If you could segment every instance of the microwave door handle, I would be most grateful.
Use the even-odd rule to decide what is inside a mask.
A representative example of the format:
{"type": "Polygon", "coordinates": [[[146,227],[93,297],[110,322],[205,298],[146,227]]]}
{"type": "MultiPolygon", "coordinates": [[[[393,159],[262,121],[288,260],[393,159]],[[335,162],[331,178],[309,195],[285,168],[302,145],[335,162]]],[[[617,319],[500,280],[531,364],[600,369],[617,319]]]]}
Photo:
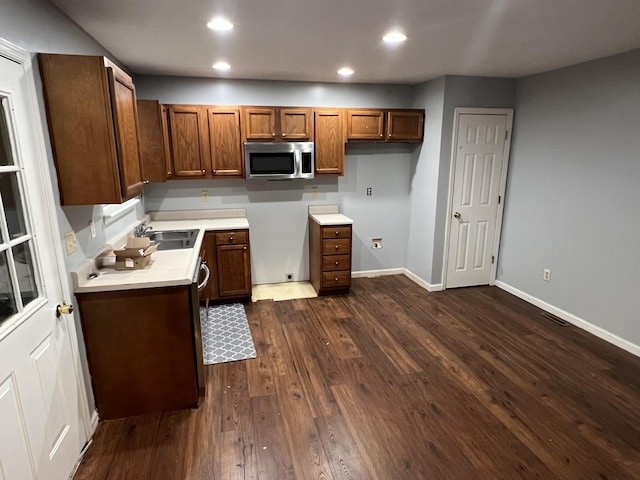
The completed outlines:
{"type": "Polygon", "coordinates": [[[297,148],[294,152],[294,176],[296,177],[300,177],[301,175],[301,166],[302,160],[301,151],[297,148]]]}

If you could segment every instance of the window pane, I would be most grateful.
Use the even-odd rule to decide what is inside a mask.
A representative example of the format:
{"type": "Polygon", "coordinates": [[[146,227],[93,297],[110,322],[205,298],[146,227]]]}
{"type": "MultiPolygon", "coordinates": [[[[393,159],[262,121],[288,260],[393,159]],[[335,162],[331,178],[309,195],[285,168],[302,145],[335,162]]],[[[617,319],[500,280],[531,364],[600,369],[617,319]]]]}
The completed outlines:
{"type": "Polygon", "coordinates": [[[9,269],[7,263],[7,252],[5,251],[0,254],[0,323],[2,323],[12,315],[16,313],[16,308],[15,299],[11,282],[9,269]]]}
{"type": "Polygon", "coordinates": [[[16,238],[26,234],[26,230],[22,205],[18,185],[16,173],[13,172],[9,173],[4,173],[0,174],[0,194],[2,197],[10,239],[16,238]]]}
{"type": "Polygon", "coordinates": [[[0,101],[0,166],[8,166],[14,164],[12,154],[7,121],[7,117],[8,107],[6,98],[2,98],[0,101]]]}
{"type": "Polygon", "coordinates": [[[24,306],[26,305],[38,297],[37,285],[34,276],[34,271],[30,245],[30,241],[16,245],[13,249],[12,248],[18,280],[21,298],[24,306]]]}

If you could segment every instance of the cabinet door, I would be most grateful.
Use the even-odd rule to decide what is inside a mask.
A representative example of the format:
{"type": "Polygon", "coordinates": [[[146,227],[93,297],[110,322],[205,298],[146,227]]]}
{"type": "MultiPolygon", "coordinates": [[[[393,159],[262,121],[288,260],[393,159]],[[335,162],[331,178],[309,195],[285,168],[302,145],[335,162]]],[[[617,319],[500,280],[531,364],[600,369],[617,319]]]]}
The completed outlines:
{"type": "Polygon", "coordinates": [[[143,190],[142,173],[137,127],[138,123],[135,88],[131,78],[119,69],[113,66],[108,66],[107,70],[111,92],[111,101],[113,112],[116,141],[120,171],[120,178],[123,200],[132,198],[141,194],[143,190]]]}
{"type": "Polygon", "coordinates": [[[172,171],[174,177],[204,177],[209,169],[210,161],[207,118],[206,108],[195,105],[170,105],[169,110],[169,125],[171,141],[172,162],[173,166],[172,171]]]}
{"type": "Polygon", "coordinates": [[[159,101],[153,100],[138,100],[137,102],[141,160],[145,183],[152,182],[162,182],[166,181],[168,172],[170,171],[170,158],[167,150],[168,144],[166,137],[166,121],[163,123],[163,110],[159,101]]]}
{"type": "Polygon", "coordinates": [[[208,282],[201,294],[203,296],[207,299],[219,299],[218,292],[217,261],[215,237],[215,232],[206,232],[202,244],[200,255],[209,267],[211,274],[208,282]]]}
{"type": "Polygon", "coordinates": [[[251,295],[251,282],[249,249],[248,244],[233,244],[231,245],[222,245],[217,247],[217,265],[219,293],[220,297],[242,297],[251,295]]]}
{"type": "Polygon", "coordinates": [[[276,113],[274,108],[244,107],[242,110],[242,122],[243,136],[246,141],[273,141],[276,137],[276,113]]]}
{"type": "Polygon", "coordinates": [[[387,140],[392,141],[422,141],[423,135],[424,111],[420,110],[405,110],[403,111],[389,111],[387,114],[387,140]]]}
{"type": "Polygon", "coordinates": [[[244,171],[242,159],[239,111],[237,107],[222,107],[218,108],[208,108],[208,115],[209,135],[212,169],[212,175],[215,177],[244,177],[244,171]]]}
{"type": "Polygon", "coordinates": [[[280,137],[283,141],[306,141],[313,140],[312,135],[312,113],[311,109],[305,108],[281,108],[279,111],[280,127],[279,131],[280,137]]]}
{"type": "Polygon", "coordinates": [[[384,111],[380,110],[368,110],[348,110],[347,119],[347,138],[350,140],[375,140],[377,141],[384,140],[384,111]]]}
{"type": "Polygon", "coordinates": [[[315,175],[344,175],[344,155],[345,151],[344,126],[344,111],[339,109],[317,109],[315,112],[315,175]]]}

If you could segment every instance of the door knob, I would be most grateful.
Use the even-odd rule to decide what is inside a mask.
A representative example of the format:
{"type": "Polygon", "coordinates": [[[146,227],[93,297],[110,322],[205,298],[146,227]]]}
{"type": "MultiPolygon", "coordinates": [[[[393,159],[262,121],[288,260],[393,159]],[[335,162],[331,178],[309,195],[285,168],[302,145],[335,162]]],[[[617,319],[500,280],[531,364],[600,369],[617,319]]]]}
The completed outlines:
{"type": "Polygon", "coordinates": [[[462,217],[461,216],[460,212],[456,212],[453,214],[454,218],[458,219],[462,217]]]}
{"type": "Polygon", "coordinates": [[[56,317],[60,317],[63,314],[68,315],[66,314],[71,314],[74,310],[72,305],[66,304],[62,304],[64,305],[57,305],[56,310],[56,317]]]}

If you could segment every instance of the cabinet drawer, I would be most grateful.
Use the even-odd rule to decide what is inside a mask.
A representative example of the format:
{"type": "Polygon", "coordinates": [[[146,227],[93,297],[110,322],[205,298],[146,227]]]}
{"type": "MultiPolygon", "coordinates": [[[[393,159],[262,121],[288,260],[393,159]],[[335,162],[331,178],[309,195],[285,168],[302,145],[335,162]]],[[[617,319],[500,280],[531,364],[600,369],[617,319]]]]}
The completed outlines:
{"type": "Polygon", "coordinates": [[[329,255],[323,257],[322,262],[322,269],[324,272],[340,270],[350,270],[351,266],[351,255],[329,255]]]}
{"type": "Polygon", "coordinates": [[[327,239],[323,240],[323,255],[337,255],[350,254],[351,250],[351,238],[339,238],[337,239],[327,239]]]}
{"type": "Polygon", "coordinates": [[[323,227],[322,232],[322,236],[324,239],[331,238],[351,238],[351,226],[332,226],[330,227],[323,227]]]}
{"type": "Polygon", "coordinates": [[[337,271],[333,272],[327,272],[323,273],[323,288],[340,287],[349,287],[351,280],[351,275],[350,271],[337,271]]]}
{"type": "Polygon", "coordinates": [[[215,234],[216,241],[216,245],[220,245],[243,244],[248,243],[248,232],[244,231],[235,231],[231,232],[223,232],[215,234]]]}

